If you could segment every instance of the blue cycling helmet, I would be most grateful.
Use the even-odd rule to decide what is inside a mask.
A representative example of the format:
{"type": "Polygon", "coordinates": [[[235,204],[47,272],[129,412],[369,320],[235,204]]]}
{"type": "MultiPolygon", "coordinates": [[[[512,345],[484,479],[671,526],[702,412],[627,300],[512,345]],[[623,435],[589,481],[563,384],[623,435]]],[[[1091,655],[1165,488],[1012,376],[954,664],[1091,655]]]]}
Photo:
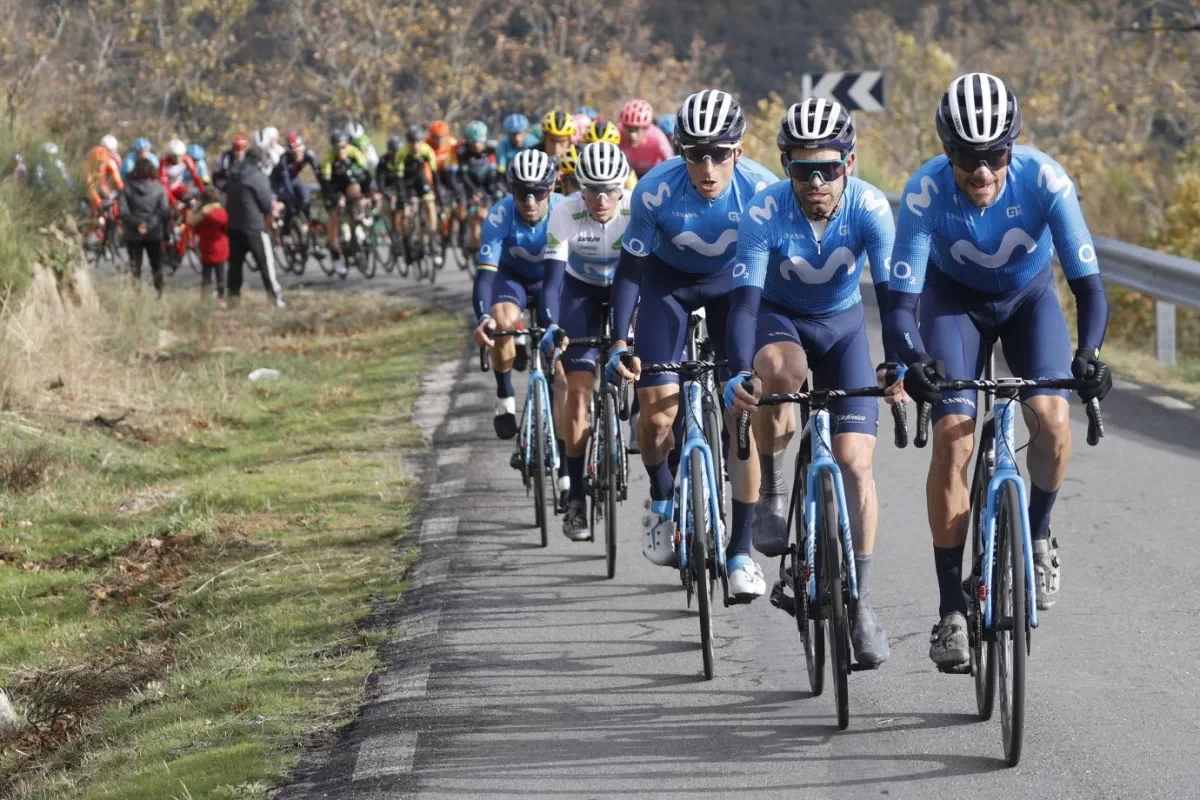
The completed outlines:
{"type": "Polygon", "coordinates": [[[202,161],[206,159],[206,151],[200,144],[192,144],[188,146],[186,153],[189,157],[195,161],[202,161]]]}
{"type": "Polygon", "coordinates": [[[146,150],[150,150],[152,146],[150,140],[144,137],[139,137],[133,141],[132,146],[134,151],[146,150]]]}
{"type": "Polygon", "coordinates": [[[529,119],[523,114],[514,113],[507,116],[503,122],[503,126],[506,132],[511,135],[526,131],[529,127],[529,119]]]}
{"type": "Polygon", "coordinates": [[[586,106],[581,106],[574,111],[574,115],[584,115],[595,121],[599,116],[599,112],[594,108],[586,106]]]}
{"type": "Polygon", "coordinates": [[[676,126],[676,119],[674,114],[666,114],[659,117],[656,123],[659,128],[669,137],[674,134],[676,126]]]}

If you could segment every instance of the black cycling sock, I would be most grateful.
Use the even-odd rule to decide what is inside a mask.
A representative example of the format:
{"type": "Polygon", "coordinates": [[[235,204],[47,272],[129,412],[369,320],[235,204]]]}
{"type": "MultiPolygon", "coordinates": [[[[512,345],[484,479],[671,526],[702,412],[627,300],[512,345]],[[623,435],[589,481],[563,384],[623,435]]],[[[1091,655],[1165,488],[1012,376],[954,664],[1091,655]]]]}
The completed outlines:
{"type": "Polygon", "coordinates": [[[962,562],[965,544],[952,547],[934,547],[935,565],[939,584],[940,600],[939,615],[943,617],[952,612],[967,613],[967,599],[962,587],[962,562]]]}
{"type": "Polygon", "coordinates": [[[649,492],[651,500],[658,501],[669,500],[672,496],[674,479],[666,461],[655,465],[644,465],[650,480],[649,492]]]}
{"type": "Polygon", "coordinates": [[[514,397],[515,392],[512,379],[512,375],[511,370],[503,372],[497,371],[494,372],[497,385],[497,397],[502,398],[514,397]]]}
{"type": "Polygon", "coordinates": [[[1033,539],[1047,539],[1051,537],[1050,522],[1050,514],[1059,490],[1047,491],[1042,489],[1031,482],[1030,487],[1028,513],[1031,533],[1033,539]]]}
{"type": "Polygon", "coordinates": [[[561,477],[568,475],[568,470],[565,443],[561,438],[556,440],[557,450],[560,457],[559,460],[559,468],[558,473],[560,478],[561,477]]]}
{"type": "Polygon", "coordinates": [[[585,456],[574,457],[568,456],[565,459],[567,471],[570,482],[570,487],[568,497],[572,500],[582,499],[584,496],[585,485],[584,484],[584,466],[585,456]]]}
{"type": "Polygon", "coordinates": [[[788,489],[783,473],[783,465],[784,453],[774,454],[765,454],[760,452],[758,456],[761,470],[761,495],[787,495],[788,489]]]}
{"type": "Polygon", "coordinates": [[[870,595],[870,570],[872,559],[872,555],[861,555],[855,554],[855,565],[858,596],[858,603],[860,607],[869,607],[870,595]]]}
{"type": "Polygon", "coordinates": [[[732,500],[732,528],[729,543],[726,550],[727,559],[739,554],[749,556],[752,552],[752,537],[755,514],[755,504],[732,500]]]}

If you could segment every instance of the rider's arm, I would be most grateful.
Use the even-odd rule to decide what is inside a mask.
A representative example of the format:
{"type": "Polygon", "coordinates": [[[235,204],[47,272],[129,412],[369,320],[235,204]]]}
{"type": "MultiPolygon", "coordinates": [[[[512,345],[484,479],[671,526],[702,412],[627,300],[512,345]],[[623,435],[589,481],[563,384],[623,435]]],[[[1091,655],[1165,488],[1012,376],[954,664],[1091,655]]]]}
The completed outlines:
{"type": "MultiPolygon", "coordinates": [[[[508,221],[514,209],[499,208],[499,214],[495,205],[485,220],[481,232],[479,256],[479,267],[474,287],[473,304],[477,319],[489,314],[492,306],[492,289],[501,257],[504,240],[508,232],[508,221]]],[[[502,200],[497,206],[506,202],[502,200]]]]}
{"type": "Polygon", "coordinates": [[[620,255],[613,283],[610,292],[611,317],[612,321],[611,329],[615,338],[623,339],[627,336],[638,302],[641,280],[646,258],[634,255],[624,248],[620,255]]]}
{"type": "Polygon", "coordinates": [[[198,169],[193,159],[189,156],[184,155],[184,163],[190,174],[193,180],[195,189],[198,191],[204,188],[206,184],[198,169]]]}
{"type": "Polygon", "coordinates": [[[544,262],[543,293],[539,323],[544,327],[554,324],[561,324],[560,311],[562,290],[566,271],[566,262],[548,257],[544,262]]]}
{"type": "Polygon", "coordinates": [[[497,273],[497,267],[488,265],[480,265],[476,277],[473,290],[473,308],[475,312],[477,321],[482,320],[484,316],[489,315],[492,306],[493,288],[497,273]]]}
{"type": "MultiPolygon", "coordinates": [[[[863,211],[868,218],[864,221],[866,250],[870,263],[872,280],[877,302],[881,325],[885,322],[888,302],[889,264],[896,237],[895,225],[889,207],[885,204],[874,212],[863,211]]],[[[885,347],[888,360],[894,360],[894,354],[885,347]]],[[[879,200],[884,200],[880,195],[879,200]]]]}
{"type": "Polygon", "coordinates": [[[910,195],[921,195],[923,174],[919,173],[909,181],[903,192],[889,268],[889,292],[883,321],[885,354],[892,355],[905,364],[912,364],[925,350],[918,329],[915,312],[924,282],[930,254],[932,239],[924,215],[932,212],[928,207],[906,202],[910,195]]]}
{"type": "Polygon", "coordinates": [[[755,353],[757,318],[770,257],[772,233],[770,220],[743,214],[738,224],[738,242],[733,269],[733,287],[730,297],[730,311],[726,329],[725,349],[728,356],[731,374],[748,374],[752,372],[755,353]]]}

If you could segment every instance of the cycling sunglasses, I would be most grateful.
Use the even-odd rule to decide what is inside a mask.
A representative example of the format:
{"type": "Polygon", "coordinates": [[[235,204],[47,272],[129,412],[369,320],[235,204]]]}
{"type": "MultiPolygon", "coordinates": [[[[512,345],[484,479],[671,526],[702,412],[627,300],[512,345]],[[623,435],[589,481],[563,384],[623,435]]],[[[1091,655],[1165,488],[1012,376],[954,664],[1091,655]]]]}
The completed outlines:
{"type": "Polygon", "coordinates": [[[613,184],[593,185],[580,183],[581,189],[587,192],[599,195],[599,194],[612,195],[620,194],[623,190],[623,184],[613,184]]]}
{"type": "Polygon", "coordinates": [[[812,181],[815,175],[819,175],[824,183],[830,183],[846,175],[849,152],[846,152],[841,159],[827,160],[789,160],[786,165],[786,171],[790,178],[801,183],[808,183],[812,181]]]}
{"type": "Polygon", "coordinates": [[[520,185],[512,187],[512,193],[516,201],[522,202],[531,197],[540,202],[546,200],[553,191],[553,187],[540,187],[532,188],[520,185]]]}
{"type": "Polygon", "coordinates": [[[975,150],[955,148],[947,148],[947,154],[953,166],[965,172],[972,173],[982,164],[987,166],[993,173],[1009,165],[1013,149],[1010,146],[985,150],[975,150]]]}
{"type": "Polygon", "coordinates": [[[695,164],[701,163],[707,158],[711,160],[713,164],[723,164],[735,155],[736,145],[721,145],[701,144],[701,145],[682,146],[682,155],[687,162],[695,164]]]}

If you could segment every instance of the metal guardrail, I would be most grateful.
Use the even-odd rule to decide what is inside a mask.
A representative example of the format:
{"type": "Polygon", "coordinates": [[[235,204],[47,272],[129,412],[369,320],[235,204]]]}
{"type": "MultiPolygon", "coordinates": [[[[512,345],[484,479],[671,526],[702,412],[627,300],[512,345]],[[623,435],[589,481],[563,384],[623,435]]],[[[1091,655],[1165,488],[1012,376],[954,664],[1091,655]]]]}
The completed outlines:
{"type": "MultiPolygon", "coordinates": [[[[1106,283],[1113,284],[1152,296],[1156,299],[1156,354],[1159,361],[1168,365],[1176,364],[1176,305],[1200,310],[1200,262],[1152,250],[1117,240],[1096,238],[1094,240],[1102,275],[1106,283]]],[[[900,195],[895,193],[885,193],[894,213],[899,209],[900,195]]]]}

